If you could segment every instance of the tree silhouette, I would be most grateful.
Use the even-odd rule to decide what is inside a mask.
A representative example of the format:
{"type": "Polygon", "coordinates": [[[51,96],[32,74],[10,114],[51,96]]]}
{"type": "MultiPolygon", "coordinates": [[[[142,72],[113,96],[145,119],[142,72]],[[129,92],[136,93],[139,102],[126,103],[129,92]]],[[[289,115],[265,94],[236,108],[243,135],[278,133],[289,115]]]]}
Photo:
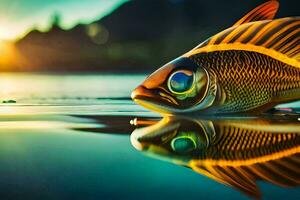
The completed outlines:
{"type": "Polygon", "coordinates": [[[61,26],[61,14],[59,12],[55,12],[52,16],[50,21],[51,23],[52,28],[60,28],[61,26]]]}

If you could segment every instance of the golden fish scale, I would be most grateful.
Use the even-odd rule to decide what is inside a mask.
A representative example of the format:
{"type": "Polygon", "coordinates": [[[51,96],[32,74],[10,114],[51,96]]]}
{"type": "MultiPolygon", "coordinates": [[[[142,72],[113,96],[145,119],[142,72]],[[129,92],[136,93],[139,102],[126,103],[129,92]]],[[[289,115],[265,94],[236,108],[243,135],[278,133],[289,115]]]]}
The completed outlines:
{"type": "MultiPolygon", "coordinates": [[[[256,52],[232,50],[226,51],[218,51],[198,54],[191,57],[198,65],[207,69],[209,73],[212,73],[216,75],[218,83],[224,91],[226,95],[226,99],[223,105],[218,110],[222,112],[228,112],[245,111],[278,100],[278,98],[286,98],[282,95],[285,91],[300,90],[300,69],[289,65],[265,55],[256,52]]],[[[287,91],[286,95],[290,95],[287,91]]],[[[298,92],[296,95],[300,96],[298,92]]]]}
{"type": "Polygon", "coordinates": [[[275,153],[289,149],[300,145],[300,132],[282,133],[275,133],[252,129],[247,129],[231,126],[224,126],[220,125],[218,128],[220,129],[220,137],[215,144],[208,149],[203,156],[207,159],[220,160],[218,159],[227,160],[245,160],[275,153]]]}

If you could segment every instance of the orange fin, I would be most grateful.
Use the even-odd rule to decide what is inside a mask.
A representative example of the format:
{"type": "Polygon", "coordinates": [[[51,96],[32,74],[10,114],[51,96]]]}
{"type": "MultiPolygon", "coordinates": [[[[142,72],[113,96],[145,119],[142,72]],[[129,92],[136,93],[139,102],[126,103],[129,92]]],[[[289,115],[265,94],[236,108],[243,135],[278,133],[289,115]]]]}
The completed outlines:
{"type": "Polygon", "coordinates": [[[236,50],[253,51],[270,56],[287,64],[300,68],[300,17],[289,17],[272,20],[266,20],[243,24],[239,26],[235,26],[227,29],[213,36],[184,55],[188,57],[197,54],[204,52],[231,50],[236,50]]]}
{"type": "Polygon", "coordinates": [[[274,18],[277,11],[279,7],[279,2],[275,0],[271,0],[257,7],[248,13],[244,16],[232,26],[235,26],[240,25],[246,23],[257,21],[266,20],[270,20],[274,18]]]}
{"type": "Polygon", "coordinates": [[[251,174],[250,175],[247,171],[240,167],[236,168],[223,166],[224,167],[216,166],[204,166],[199,163],[199,165],[196,161],[191,167],[193,170],[210,178],[221,183],[232,187],[255,199],[259,199],[261,198],[261,194],[259,188],[256,183],[256,177],[251,174]]]}
{"type": "Polygon", "coordinates": [[[254,164],[250,165],[232,166],[229,165],[221,166],[217,164],[213,165],[204,164],[200,162],[196,161],[191,161],[191,168],[195,171],[221,183],[228,185],[248,195],[253,198],[257,199],[261,199],[261,194],[258,186],[256,182],[259,180],[265,181],[282,187],[295,187],[300,185],[300,176],[299,172],[300,168],[299,164],[300,162],[300,153],[296,153],[289,156],[267,161],[254,164]]]}

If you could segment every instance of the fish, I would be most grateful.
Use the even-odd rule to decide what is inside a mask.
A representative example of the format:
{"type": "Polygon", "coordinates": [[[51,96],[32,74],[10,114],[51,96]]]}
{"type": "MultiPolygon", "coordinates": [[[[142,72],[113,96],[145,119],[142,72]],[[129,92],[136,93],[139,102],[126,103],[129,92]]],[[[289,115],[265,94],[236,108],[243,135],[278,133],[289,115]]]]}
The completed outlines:
{"type": "Polygon", "coordinates": [[[259,114],[267,112],[278,105],[300,100],[300,16],[274,19],[276,13],[279,7],[278,1],[272,0],[259,6],[248,13],[231,27],[209,38],[188,52],[161,67],[145,79],[131,94],[131,98],[138,104],[163,115],[190,114],[202,115],[232,114],[236,113],[243,114],[259,114]]]}
{"type": "Polygon", "coordinates": [[[292,119],[246,118],[239,118],[199,119],[183,116],[166,116],[162,120],[145,127],[137,128],[131,135],[131,142],[133,146],[147,156],[191,169],[195,172],[202,175],[233,188],[252,198],[260,199],[262,194],[256,181],[262,181],[282,187],[295,187],[300,185],[300,135],[299,122],[296,118],[292,119]]]}

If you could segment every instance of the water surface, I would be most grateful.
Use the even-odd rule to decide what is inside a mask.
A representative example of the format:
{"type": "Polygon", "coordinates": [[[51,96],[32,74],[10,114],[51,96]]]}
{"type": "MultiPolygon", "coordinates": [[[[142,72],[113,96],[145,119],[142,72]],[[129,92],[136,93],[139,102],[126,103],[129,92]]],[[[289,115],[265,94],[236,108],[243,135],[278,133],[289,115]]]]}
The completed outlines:
{"type": "MultiPolygon", "coordinates": [[[[0,103],[0,199],[145,199],[249,199],[249,197],[241,192],[197,173],[187,168],[144,155],[133,147],[130,140],[130,135],[136,127],[129,124],[130,120],[136,118],[148,121],[157,121],[159,116],[146,110],[132,102],[129,97],[131,90],[144,79],[147,75],[137,75],[63,74],[59,75],[55,74],[0,74],[0,96],[2,101],[13,100],[17,103],[0,103]]],[[[277,186],[260,180],[258,184],[262,193],[263,199],[299,199],[300,195],[299,187],[286,188],[277,186]]]]}

